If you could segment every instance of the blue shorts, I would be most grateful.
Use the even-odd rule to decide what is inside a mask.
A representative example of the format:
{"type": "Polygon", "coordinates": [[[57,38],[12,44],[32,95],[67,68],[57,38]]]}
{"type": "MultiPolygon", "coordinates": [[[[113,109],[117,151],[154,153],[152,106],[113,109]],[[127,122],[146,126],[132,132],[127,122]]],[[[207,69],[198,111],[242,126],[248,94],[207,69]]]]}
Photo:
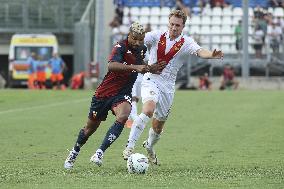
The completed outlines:
{"type": "Polygon", "coordinates": [[[88,114],[89,119],[93,120],[95,119],[103,121],[106,120],[106,119],[108,115],[108,111],[111,110],[114,115],[113,108],[125,101],[131,104],[131,96],[129,95],[120,94],[112,97],[104,98],[98,98],[95,96],[92,97],[91,105],[90,107],[89,116],[88,114]]]}

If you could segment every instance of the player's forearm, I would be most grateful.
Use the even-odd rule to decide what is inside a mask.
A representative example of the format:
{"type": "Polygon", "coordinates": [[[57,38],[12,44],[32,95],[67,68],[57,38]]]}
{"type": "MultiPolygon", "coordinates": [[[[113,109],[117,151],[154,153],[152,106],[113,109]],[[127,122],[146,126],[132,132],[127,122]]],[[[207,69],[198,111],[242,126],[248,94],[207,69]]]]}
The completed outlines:
{"type": "Polygon", "coordinates": [[[214,57],[212,56],[213,54],[213,52],[209,50],[205,49],[200,49],[197,53],[198,56],[202,58],[209,59],[214,57]]]}
{"type": "Polygon", "coordinates": [[[130,71],[128,72],[136,71],[136,69],[135,65],[128,65],[116,62],[110,62],[108,65],[108,70],[114,72],[126,72],[130,71]]]}

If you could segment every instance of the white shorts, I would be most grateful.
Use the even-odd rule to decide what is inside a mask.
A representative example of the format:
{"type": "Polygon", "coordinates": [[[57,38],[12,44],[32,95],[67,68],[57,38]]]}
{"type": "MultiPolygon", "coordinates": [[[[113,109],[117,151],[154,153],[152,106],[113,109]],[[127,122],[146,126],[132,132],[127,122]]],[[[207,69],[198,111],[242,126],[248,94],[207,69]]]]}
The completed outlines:
{"type": "Polygon", "coordinates": [[[155,109],[153,117],[158,120],[161,121],[166,121],[169,114],[170,114],[170,110],[173,102],[174,97],[174,93],[167,93],[160,91],[160,90],[156,84],[151,80],[143,79],[141,90],[142,103],[144,104],[146,102],[150,100],[154,100],[152,101],[156,102],[156,109],[155,109]]]}
{"type": "Polygon", "coordinates": [[[136,97],[140,98],[141,96],[141,85],[143,76],[142,74],[138,74],[137,78],[133,86],[132,91],[132,97],[136,97]]]}

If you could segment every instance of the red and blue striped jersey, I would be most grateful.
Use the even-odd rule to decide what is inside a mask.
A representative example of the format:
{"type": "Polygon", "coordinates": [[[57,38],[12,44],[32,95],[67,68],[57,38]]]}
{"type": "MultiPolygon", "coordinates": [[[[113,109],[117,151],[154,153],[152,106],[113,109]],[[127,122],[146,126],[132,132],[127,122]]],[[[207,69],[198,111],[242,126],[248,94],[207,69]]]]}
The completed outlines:
{"type": "MultiPolygon", "coordinates": [[[[116,72],[108,71],[103,80],[96,90],[95,95],[98,98],[104,98],[114,96],[119,94],[123,94],[131,96],[131,93],[133,85],[137,77],[138,73],[136,72],[116,72]]],[[[134,49],[129,46],[126,38],[125,40],[118,42],[113,48],[111,53],[109,57],[109,61],[107,62],[116,62],[129,65],[133,64],[138,65],[144,64],[143,59],[144,59],[147,48],[144,44],[138,48],[134,49]]]]}

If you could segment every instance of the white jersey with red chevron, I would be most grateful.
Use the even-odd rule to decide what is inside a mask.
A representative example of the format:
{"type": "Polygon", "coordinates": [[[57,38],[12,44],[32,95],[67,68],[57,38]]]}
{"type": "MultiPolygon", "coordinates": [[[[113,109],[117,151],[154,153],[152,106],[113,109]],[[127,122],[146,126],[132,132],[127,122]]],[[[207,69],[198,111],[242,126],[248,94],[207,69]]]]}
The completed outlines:
{"type": "Polygon", "coordinates": [[[160,75],[148,73],[144,74],[143,80],[149,79],[149,78],[155,82],[161,91],[168,93],[174,93],[175,89],[175,83],[178,71],[182,66],[184,62],[188,61],[188,56],[193,54],[197,54],[197,51],[202,48],[190,37],[186,36],[182,34],[174,40],[170,40],[169,36],[169,32],[155,31],[146,33],[145,37],[144,42],[150,48],[150,52],[148,64],[153,64],[157,62],[159,57],[160,57],[168,62],[167,66],[165,67],[160,75]]]}

